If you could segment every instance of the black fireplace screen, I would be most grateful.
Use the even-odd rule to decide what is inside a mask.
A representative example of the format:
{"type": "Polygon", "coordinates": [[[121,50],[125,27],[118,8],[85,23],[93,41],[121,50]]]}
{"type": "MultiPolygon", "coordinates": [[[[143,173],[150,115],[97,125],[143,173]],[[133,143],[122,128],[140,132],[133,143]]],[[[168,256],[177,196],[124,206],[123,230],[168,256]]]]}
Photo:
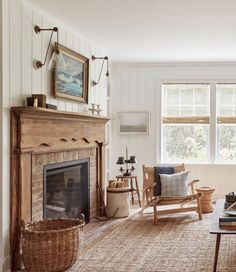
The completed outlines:
{"type": "Polygon", "coordinates": [[[89,191],[89,159],[83,159],[81,160],[71,161],[65,162],[44,166],[44,195],[43,200],[44,214],[44,218],[79,218],[81,213],[84,213],[86,222],[89,222],[89,212],[90,208],[89,191]]]}

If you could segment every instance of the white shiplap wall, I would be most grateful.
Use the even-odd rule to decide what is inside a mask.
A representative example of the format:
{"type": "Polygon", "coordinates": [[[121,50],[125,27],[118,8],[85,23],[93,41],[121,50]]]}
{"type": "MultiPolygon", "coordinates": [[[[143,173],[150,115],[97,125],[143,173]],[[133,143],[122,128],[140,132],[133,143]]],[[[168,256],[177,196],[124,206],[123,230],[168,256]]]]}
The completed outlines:
{"type": "MultiPolygon", "coordinates": [[[[184,82],[188,81],[221,82],[236,82],[236,64],[198,63],[152,64],[135,64],[117,63],[113,65],[111,100],[112,132],[112,151],[110,177],[111,178],[118,174],[118,168],[116,164],[117,157],[125,154],[125,147],[127,146],[129,150],[129,155],[136,155],[138,160],[136,173],[139,175],[139,182],[142,189],[142,175],[141,168],[142,164],[153,165],[160,161],[160,149],[161,145],[160,140],[161,92],[161,82],[184,82]],[[135,111],[149,111],[151,114],[151,130],[150,135],[118,135],[117,112],[126,110],[135,111]]],[[[222,197],[225,193],[236,190],[235,176],[236,172],[236,165],[225,165],[208,164],[204,165],[187,165],[187,168],[191,170],[191,177],[195,179],[200,179],[202,185],[210,185],[216,187],[215,198],[222,197]]]]}
{"type": "MultiPolygon", "coordinates": [[[[86,38],[72,31],[61,22],[57,21],[43,11],[35,7],[26,0],[3,0],[3,13],[4,29],[3,33],[4,39],[4,58],[3,62],[4,68],[3,116],[3,144],[1,148],[3,156],[3,163],[2,184],[0,192],[2,219],[1,223],[2,231],[0,238],[0,246],[4,251],[3,256],[3,266],[2,270],[6,271],[9,261],[7,257],[9,254],[9,231],[10,183],[9,177],[10,175],[10,155],[9,151],[10,131],[10,116],[9,114],[11,106],[21,106],[26,104],[26,97],[34,93],[41,93],[47,95],[47,102],[56,105],[59,110],[81,112],[85,111],[85,104],[59,99],[52,97],[51,79],[52,75],[47,69],[47,63],[43,69],[35,70],[32,65],[33,59],[43,60],[46,52],[50,34],[49,32],[44,32],[37,34],[32,30],[36,24],[44,28],[56,26],[59,28],[59,42],[77,52],[91,59],[92,54],[99,56],[107,55],[109,53],[104,49],[99,48],[86,38]]],[[[100,104],[103,110],[103,115],[106,115],[106,97],[107,91],[106,89],[107,83],[103,75],[98,86],[94,87],[89,84],[89,104],[93,103],[100,104]]],[[[99,61],[94,62],[90,61],[90,80],[97,80],[101,65],[99,61]]]]}
{"type": "MultiPolygon", "coordinates": [[[[3,133],[2,135],[3,127],[3,79],[3,51],[3,29],[2,25],[3,21],[3,3],[1,0],[0,5],[0,128],[1,126],[0,131],[1,131],[0,136],[0,152],[1,150],[0,157],[0,197],[0,244],[2,245],[2,239],[3,227],[2,223],[3,215],[3,203],[2,199],[3,191],[3,181],[2,183],[3,178],[2,174],[3,170],[3,157],[2,153],[3,145],[3,133]]],[[[0,249],[0,264],[2,264],[3,254],[4,256],[3,250],[4,252],[3,246],[1,246],[0,249]]]]}

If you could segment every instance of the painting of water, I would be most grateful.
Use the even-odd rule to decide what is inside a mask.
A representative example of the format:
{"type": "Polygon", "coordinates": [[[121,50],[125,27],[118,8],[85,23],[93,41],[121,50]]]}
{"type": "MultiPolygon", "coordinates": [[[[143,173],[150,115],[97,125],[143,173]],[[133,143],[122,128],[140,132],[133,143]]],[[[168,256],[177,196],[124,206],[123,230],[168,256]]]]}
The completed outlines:
{"type": "Polygon", "coordinates": [[[149,128],[150,116],[149,112],[143,111],[132,111],[128,112],[119,112],[118,115],[118,128],[119,134],[149,134],[149,128]]]}
{"type": "Polygon", "coordinates": [[[58,64],[54,75],[54,79],[55,91],[54,89],[55,96],[87,103],[88,97],[88,69],[89,59],[63,46],[59,45],[59,49],[63,62],[58,64]]]}

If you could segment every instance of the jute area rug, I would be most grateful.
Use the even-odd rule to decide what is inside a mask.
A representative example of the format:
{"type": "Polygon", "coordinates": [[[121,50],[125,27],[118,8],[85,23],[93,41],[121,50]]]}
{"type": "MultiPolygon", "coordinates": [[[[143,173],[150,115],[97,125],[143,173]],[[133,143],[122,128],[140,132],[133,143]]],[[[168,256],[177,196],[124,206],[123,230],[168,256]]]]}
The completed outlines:
{"type": "MultiPolygon", "coordinates": [[[[182,272],[213,271],[213,267],[215,244],[215,235],[209,234],[208,229],[210,221],[210,215],[204,215],[203,220],[199,221],[196,213],[189,213],[169,216],[165,218],[159,219],[158,225],[154,226],[151,214],[136,215],[136,216],[123,222],[111,231],[82,256],[80,256],[77,262],[69,271],[72,272],[88,271],[107,272],[120,271],[131,272],[135,271],[182,272]]],[[[218,263],[217,271],[228,272],[236,272],[236,235],[222,235],[218,263]]]]}

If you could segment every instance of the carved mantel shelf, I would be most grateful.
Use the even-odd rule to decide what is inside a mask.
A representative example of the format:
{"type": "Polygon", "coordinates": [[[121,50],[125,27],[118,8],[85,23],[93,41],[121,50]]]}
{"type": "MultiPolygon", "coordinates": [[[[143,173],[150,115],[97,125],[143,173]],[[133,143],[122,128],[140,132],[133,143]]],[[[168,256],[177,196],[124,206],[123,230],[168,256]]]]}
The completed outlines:
{"type": "Polygon", "coordinates": [[[66,112],[42,108],[26,107],[14,107],[11,109],[12,117],[17,123],[17,137],[18,139],[16,148],[18,153],[33,152],[41,152],[57,150],[78,148],[95,146],[100,143],[105,143],[105,125],[109,120],[109,118],[72,112],[66,112]]]}
{"type": "MultiPolygon", "coordinates": [[[[26,107],[13,107],[11,110],[11,235],[11,245],[12,271],[19,270],[21,261],[20,254],[20,227],[22,219],[26,222],[32,220],[32,211],[31,207],[32,195],[32,157],[36,154],[48,154],[54,152],[65,152],[73,150],[91,149],[96,150],[96,180],[98,185],[104,190],[104,171],[105,151],[104,145],[106,144],[105,129],[106,124],[110,118],[79,113],[61,111],[42,108],[26,107]]],[[[97,207],[102,202],[99,194],[97,197],[97,207]]]]}

